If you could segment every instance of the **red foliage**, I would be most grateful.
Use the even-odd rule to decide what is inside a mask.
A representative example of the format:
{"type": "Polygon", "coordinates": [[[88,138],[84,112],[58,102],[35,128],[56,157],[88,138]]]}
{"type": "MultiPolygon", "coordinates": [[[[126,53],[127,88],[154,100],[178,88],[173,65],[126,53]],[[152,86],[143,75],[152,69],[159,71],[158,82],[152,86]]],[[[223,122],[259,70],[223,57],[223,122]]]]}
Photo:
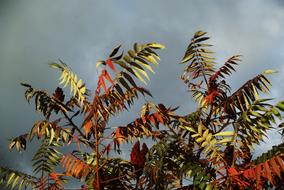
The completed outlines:
{"type": "Polygon", "coordinates": [[[144,167],[145,161],[145,157],[148,151],[148,148],[146,144],[144,143],[143,143],[141,151],[140,148],[140,143],[138,140],[134,145],[131,152],[130,157],[130,162],[134,165],[135,169],[142,169],[144,167]]]}
{"type": "Polygon", "coordinates": [[[115,68],[111,59],[107,59],[106,62],[107,65],[114,71],[115,71],[115,68]]]}

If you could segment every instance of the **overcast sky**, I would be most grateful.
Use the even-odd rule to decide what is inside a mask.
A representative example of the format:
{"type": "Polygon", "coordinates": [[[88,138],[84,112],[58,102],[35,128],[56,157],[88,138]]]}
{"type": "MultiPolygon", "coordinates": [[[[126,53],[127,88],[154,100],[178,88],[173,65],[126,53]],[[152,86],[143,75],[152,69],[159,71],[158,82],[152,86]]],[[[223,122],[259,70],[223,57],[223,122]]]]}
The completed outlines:
{"type": "MultiPolygon", "coordinates": [[[[181,105],[179,113],[186,113],[193,110],[195,106],[183,83],[179,79],[183,66],[177,64],[181,59],[193,33],[198,30],[207,31],[212,38],[210,42],[214,45],[213,49],[217,54],[218,62],[222,63],[230,56],[237,54],[243,54],[243,61],[240,66],[239,72],[230,78],[231,85],[235,88],[258,73],[269,68],[276,69],[280,73],[270,77],[273,84],[271,96],[279,100],[284,99],[284,64],[284,3],[280,0],[245,0],[174,0],[145,0],[141,1],[135,0],[79,0],[17,0],[0,0],[0,118],[1,122],[0,145],[0,165],[5,165],[24,170],[29,170],[29,156],[24,153],[8,153],[7,146],[7,139],[25,132],[31,128],[35,120],[40,118],[38,114],[34,112],[34,108],[26,102],[23,95],[24,89],[18,83],[27,82],[38,88],[45,88],[51,91],[56,88],[58,81],[58,72],[50,69],[47,64],[60,58],[68,64],[79,76],[85,80],[89,88],[94,89],[97,78],[97,74],[95,66],[96,61],[106,58],[112,48],[119,44],[123,44],[124,50],[130,48],[134,42],[148,42],[155,41],[165,44],[167,48],[160,53],[161,63],[156,69],[156,74],[151,76],[151,81],[147,86],[154,96],[153,100],[157,103],[163,102],[167,105],[181,105]]],[[[281,141],[274,131],[268,143],[256,149],[258,153],[262,152],[281,141]]],[[[131,121],[134,117],[133,113],[121,114],[120,121],[114,120],[113,123],[131,121]]],[[[139,103],[134,108],[134,112],[139,110],[139,103]]]]}

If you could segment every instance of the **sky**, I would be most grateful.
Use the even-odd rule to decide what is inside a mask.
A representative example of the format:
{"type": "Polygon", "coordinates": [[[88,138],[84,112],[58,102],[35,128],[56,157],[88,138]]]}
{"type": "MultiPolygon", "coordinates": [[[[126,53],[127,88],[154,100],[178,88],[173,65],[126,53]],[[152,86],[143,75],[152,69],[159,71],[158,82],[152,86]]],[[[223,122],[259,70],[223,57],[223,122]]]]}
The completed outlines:
{"type": "MultiPolygon", "coordinates": [[[[211,38],[210,43],[214,45],[212,49],[216,54],[217,62],[221,64],[232,55],[240,54],[244,56],[238,70],[229,80],[234,90],[243,83],[257,74],[267,69],[276,69],[278,73],[269,77],[273,84],[270,96],[276,100],[284,100],[284,89],[282,83],[284,79],[284,1],[278,0],[246,0],[198,0],[145,0],[141,1],[135,0],[83,0],[41,0],[0,0],[0,130],[0,164],[25,171],[31,172],[30,154],[37,145],[30,145],[26,153],[8,152],[7,145],[8,139],[29,131],[35,121],[42,118],[34,110],[34,106],[27,103],[24,98],[24,88],[19,85],[20,82],[30,83],[35,87],[49,90],[51,93],[57,86],[59,73],[49,68],[48,63],[60,59],[67,63],[86,83],[90,89],[95,89],[98,74],[95,65],[98,60],[105,59],[112,49],[120,43],[126,51],[135,43],[158,42],[164,44],[167,48],[159,53],[161,60],[160,65],[155,68],[156,74],[150,76],[151,80],[147,86],[154,96],[152,101],[170,106],[180,106],[179,113],[184,114],[194,110],[195,105],[183,82],[179,78],[184,66],[177,64],[181,59],[192,36],[198,30],[207,31],[211,38]]],[[[122,124],[133,120],[143,101],[139,101],[134,107],[131,112],[122,114],[119,118],[113,120],[112,124],[122,124]]],[[[282,142],[276,131],[269,133],[270,138],[267,143],[256,148],[256,154],[263,152],[273,145],[282,142]]]]}

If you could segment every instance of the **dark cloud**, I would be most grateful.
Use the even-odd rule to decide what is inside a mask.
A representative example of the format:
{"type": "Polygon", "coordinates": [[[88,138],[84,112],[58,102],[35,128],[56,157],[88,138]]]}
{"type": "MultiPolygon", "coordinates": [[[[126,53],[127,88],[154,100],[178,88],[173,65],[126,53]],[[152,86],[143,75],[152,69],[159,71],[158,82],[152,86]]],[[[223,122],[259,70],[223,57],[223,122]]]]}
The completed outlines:
{"type": "MultiPolygon", "coordinates": [[[[95,62],[100,59],[104,59],[111,49],[122,42],[125,49],[130,48],[134,42],[144,42],[157,41],[165,44],[168,48],[160,52],[162,64],[156,69],[156,74],[151,76],[151,81],[148,86],[154,96],[155,103],[164,102],[169,105],[181,105],[180,114],[194,109],[194,105],[182,82],[178,78],[184,66],[178,64],[191,37],[194,32],[201,29],[209,32],[212,37],[213,49],[217,54],[218,61],[222,62],[231,55],[238,54],[244,55],[243,60],[238,73],[230,78],[232,84],[236,89],[243,82],[265,69],[272,68],[278,69],[281,73],[271,78],[275,84],[271,94],[278,99],[283,98],[283,89],[277,86],[283,79],[284,68],[281,61],[284,57],[283,33],[284,25],[284,8],[275,1],[260,1],[256,0],[246,1],[219,1],[167,1],[161,0],[153,1],[149,0],[139,1],[98,1],[90,0],[86,1],[64,0],[48,1],[27,0],[25,1],[1,1],[0,8],[0,114],[2,131],[0,140],[1,144],[0,151],[1,162],[28,170],[29,159],[26,153],[19,156],[7,153],[6,139],[24,132],[31,127],[34,121],[41,118],[38,114],[34,113],[33,107],[28,105],[23,98],[23,89],[18,83],[24,81],[49,90],[53,90],[57,84],[58,73],[48,69],[47,62],[55,61],[59,58],[67,62],[77,74],[87,81],[88,86],[94,89],[97,75],[95,67],[95,62]]],[[[113,119],[112,124],[131,120],[139,107],[138,103],[130,114],[124,113],[119,119],[113,119]]],[[[280,142],[277,138],[270,145],[280,142]]]]}

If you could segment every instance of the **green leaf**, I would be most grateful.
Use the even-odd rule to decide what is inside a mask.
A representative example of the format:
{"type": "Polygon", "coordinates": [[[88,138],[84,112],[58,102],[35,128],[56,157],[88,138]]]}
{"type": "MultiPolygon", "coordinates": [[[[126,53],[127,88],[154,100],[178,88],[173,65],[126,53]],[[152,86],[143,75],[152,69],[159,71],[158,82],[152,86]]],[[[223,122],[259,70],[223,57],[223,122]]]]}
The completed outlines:
{"type": "Polygon", "coordinates": [[[16,176],[12,185],[12,189],[14,189],[14,188],[18,182],[20,178],[20,176],[16,176]]]}
{"type": "Polygon", "coordinates": [[[12,172],[7,182],[7,185],[9,185],[14,177],[15,175],[14,171],[13,174],[12,172]]]}
{"type": "Polygon", "coordinates": [[[276,106],[279,110],[284,111],[284,101],[280,101],[282,102],[278,102],[276,105],[276,106]]]}
{"type": "Polygon", "coordinates": [[[183,64],[187,62],[193,58],[194,56],[194,54],[187,54],[189,55],[185,55],[185,56],[180,63],[181,64],[183,64]]]}

